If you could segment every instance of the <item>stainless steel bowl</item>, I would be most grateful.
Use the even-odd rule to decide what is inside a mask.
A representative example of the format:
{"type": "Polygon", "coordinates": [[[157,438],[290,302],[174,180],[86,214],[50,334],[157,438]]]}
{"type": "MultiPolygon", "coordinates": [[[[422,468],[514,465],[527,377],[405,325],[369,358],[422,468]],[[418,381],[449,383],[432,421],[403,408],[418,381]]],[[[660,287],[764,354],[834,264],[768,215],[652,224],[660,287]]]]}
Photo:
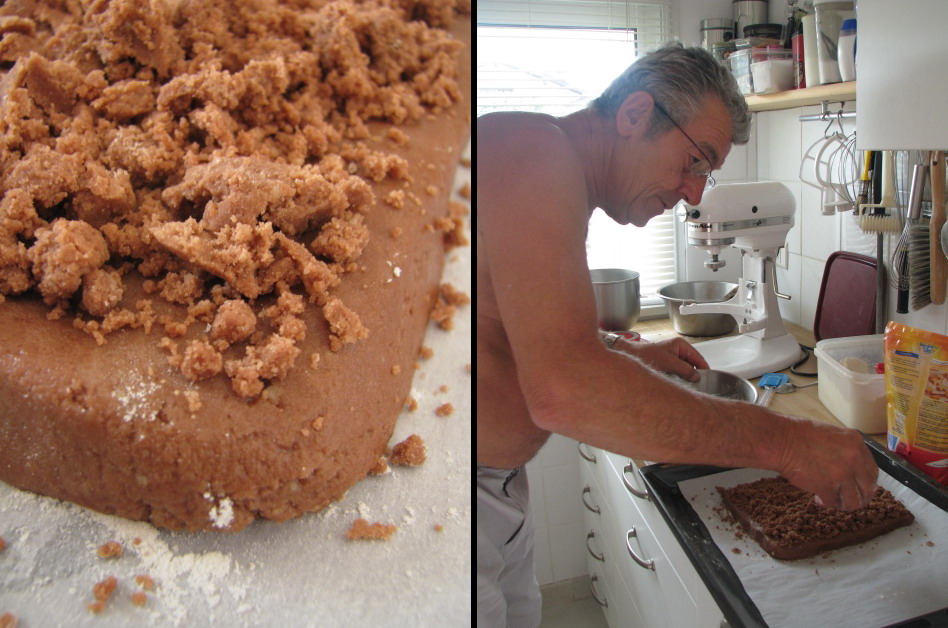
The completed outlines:
{"type": "Polygon", "coordinates": [[[728,314],[710,313],[682,315],[679,310],[683,303],[698,303],[721,302],[729,299],[732,293],[737,287],[736,283],[703,281],[674,283],[662,288],[658,291],[658,296],[664,300],[668,314],[676,331],[681,334],[691,336],[718,336],[728,334],[736,328],[736,320],[728,314]]]}
{"type": "Polygon", "coordinates": [[[684,382],[686,386],[693,388],[698,391],[717,396],[755,403],[758,396],[757,388],[748,380],[724,371],[704,369],[698,369],[701,379],[698,383],[684,382]]]}
{"type": "Polygon", "coordinates": [[[613,331],[620,331],[629,330],[637,321],[641,311],[639,288],[639,272],[623,269],[591,269],[590,273],[595,297],[599,326],[602,330],[613,331]]]}

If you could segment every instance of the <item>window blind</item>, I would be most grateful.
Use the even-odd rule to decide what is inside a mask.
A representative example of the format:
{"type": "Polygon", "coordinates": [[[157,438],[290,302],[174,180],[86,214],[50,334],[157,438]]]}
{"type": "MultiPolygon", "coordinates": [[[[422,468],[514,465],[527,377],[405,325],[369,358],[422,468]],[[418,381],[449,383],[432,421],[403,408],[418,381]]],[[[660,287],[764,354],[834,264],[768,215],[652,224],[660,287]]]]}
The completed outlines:
{"type": "MultiPolygon", "coordinates": [[[[618,0],[477,0],[477,116],[494,111],[531,111],[563,116],[583,108],[638,57],[659,47],[673,37],[671,0],[634,1],[618,0]]],[[[628,268],[639,272],[643,307],[662,305],[655,295],[657,289],[676,280],[674,219],[671,211],[653,219],[643,228],[618,225],[597,209],[590,222],[587,243],[587,260],[590,268],[628,268]]]]}

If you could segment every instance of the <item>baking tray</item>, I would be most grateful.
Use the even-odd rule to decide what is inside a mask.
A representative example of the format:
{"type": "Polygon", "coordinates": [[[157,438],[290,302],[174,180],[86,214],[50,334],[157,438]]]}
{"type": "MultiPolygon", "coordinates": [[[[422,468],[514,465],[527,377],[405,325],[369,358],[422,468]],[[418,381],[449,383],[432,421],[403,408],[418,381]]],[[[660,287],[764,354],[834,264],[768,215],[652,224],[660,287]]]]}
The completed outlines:
{"type": "MultiPolygon", "coordinates": [[[[701,465],[670,465],[659,463],[640,468],[640,472],[655,504],[727,620],[732,627],[765,628],[767,624],[726,557],[712,538],[708,530],[679,488],[679,482],[722,472],[729,468],[701,465]]],[[[890,452],[870,437],[863,436],[880,469],[942,510],[948,512],[948,491],[928,476],[890,452]]],[[[886,627],[920,628],[948,626],[948,608],[892,624],[886,627]]]]}

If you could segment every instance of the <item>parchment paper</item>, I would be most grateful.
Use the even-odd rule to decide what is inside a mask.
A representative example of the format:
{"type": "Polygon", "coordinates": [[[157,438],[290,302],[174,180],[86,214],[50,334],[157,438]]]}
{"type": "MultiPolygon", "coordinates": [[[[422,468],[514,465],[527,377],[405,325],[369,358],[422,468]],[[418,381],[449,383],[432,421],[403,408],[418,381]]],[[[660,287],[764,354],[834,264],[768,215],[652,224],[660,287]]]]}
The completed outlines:
{"type": "MultiPolygon", "coordinates": [[[[394,467],[391,473],[368,478],[350,489],[345,498],[321,512],[282,523],[258,521],[239,533],[174,533],[142,523],[96,513],[71,504],[21,491],[0,482],[0,535],[8,545],[0,554],[0,613],[15,613],[22,627],[207,626],[471,626],[471,372],[471,306],[465,306],[454,316],[454,331],[445,331],[430,323],[424,343],[435,352],[416,373],[411,387],[419,409],[400,415],[391,444],[417,432],[426,442],[429,459],[418,468],[394,467]],[[343,535],[357,517],[398,525],[396,533],[387,541],[348,542],[343,535]],[[101,615],[93,615],[85,606],[93,600],[93,585],[111,574],[120,582],[101,615]],[[148,573],[157,583],[143,608],[132,604],[131,593],[141,590],[133,577],[148,573]],[[107,560],[97,557],[96,548],[107,541],[120,541],[126,550],[122,558],[107,560]],[[434,409],[448,401],[455,409],[449,417],[436,417],[434,409]]],[[[448,253],[443,280],[471,295],[471,250],[463,246],[448,253]]],[[[470,169],[459,168],[454,190],[470,178],[470,169]]]]}
{"type": "Polygon", "coordinates": [[[741,580],[745,589],[771,628],[827,626],[879,627],[948,607],[948,587],[944,584],[948,569],[948,513],[935,506],[884,472],[880,472],[878,483],[892,492],[915,516],[915,523],[870,541],[799,561],[779,561],[770,557],[750,537],[736,538],[737,524],[723,521],[726,515],[716,486],[728,487],[776,474],[755,469],[739,469],[679,482],[680,488],[741,580]]]}

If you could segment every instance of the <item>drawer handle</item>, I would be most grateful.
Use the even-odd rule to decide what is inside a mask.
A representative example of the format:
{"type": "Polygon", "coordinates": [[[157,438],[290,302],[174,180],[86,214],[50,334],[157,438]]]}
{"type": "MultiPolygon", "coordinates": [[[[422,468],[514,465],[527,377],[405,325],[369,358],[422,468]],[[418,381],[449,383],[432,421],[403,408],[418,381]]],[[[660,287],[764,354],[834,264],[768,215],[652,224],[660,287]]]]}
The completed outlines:
{"type": "Polygon", "coordinates": [[[590,531],[587,536],[586,541],[586,548],[589,554],[595,559],[601,562],[604,562],[604,555],[595,553],[590,546],[590,540],[595,537],[594,531],[590,531]]]}
{"type": "Polygon", "coordinates": [[[578,441],[577,445],[578,451],[582,458],[590,462],[595,463],[597,462],[596,456],[593,454],[586,454],[583,449],[584,443],[578,441]]]}
{"type": "Polygon", "coordinates": [[[639,490],[631,484],[627,476],[628,473],[634,473],[635,470],[634,465],[630,460],[630,463],[624,467],[622,476],[623,482],[627,490],[634,496],[647,501],[651,500],[650,496],[647,492],[639,490]]]}
{"type": "Polygon", "coordinates": [[[603,607],[608,607],[607,599],[605,598],[600,599],[597,593],[595,588],[595,584],[598,580],[598,574],[591,577],[590,583],[590,587],[591,593],[596,602],[600,604],[603,607]]]}
{"type": "Polygon", "coordinates": [[[650,559],[648,560],[644,560],[636,555],[631,545],[631,540],[633,537],[637,537],[637,532],[634,526],[627,532],[627,548],[628,552],[632,558],[637,564],[646,569],[655,570],[654,560],[650,559]]]}
{"type": "Polygon", "coordinates": [[[590,506],[586,499],[586,494],[591,494],[591,488],[587,485],[583,489],[581,498],[584,506],[586,507],[586,509],[596,514],[600,514],[600,510],[598,506],[594,507],[590,506]]]}

